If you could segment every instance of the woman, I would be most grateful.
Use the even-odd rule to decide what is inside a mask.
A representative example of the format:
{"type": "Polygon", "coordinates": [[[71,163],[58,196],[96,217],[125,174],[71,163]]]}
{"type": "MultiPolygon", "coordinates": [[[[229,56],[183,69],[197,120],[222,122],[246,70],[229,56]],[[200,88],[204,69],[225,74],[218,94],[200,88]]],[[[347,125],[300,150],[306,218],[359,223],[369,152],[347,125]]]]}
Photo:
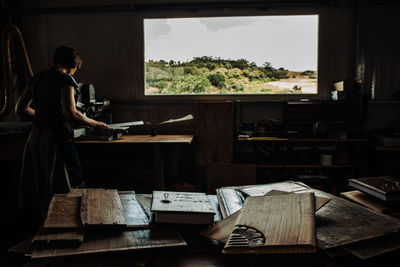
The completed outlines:
{"type": "Polygon", "coordinates": [[[16,106],[16,113],[20,115],[25,114],[33,118],[33,126],[25,147],[20,183],[20,206],[25,209],[39,211],[43,218],[46,214],[49,203],[54,193],[67,193],[71,187],[84,187],[84,182],[79,158],[73,141],[73,132],[71,124],[73,122],[103,130],[108,128],[107,124],[88,118],[76,109],[74,96],[74,92],[78,85],[72,75],[82,66],[82,61],[76,50],[70,47],[61,46],[56,49],[53,59],[53,66],[48,70],[36,74],[32,79],[29,85],[21,95],[16,106]]]}

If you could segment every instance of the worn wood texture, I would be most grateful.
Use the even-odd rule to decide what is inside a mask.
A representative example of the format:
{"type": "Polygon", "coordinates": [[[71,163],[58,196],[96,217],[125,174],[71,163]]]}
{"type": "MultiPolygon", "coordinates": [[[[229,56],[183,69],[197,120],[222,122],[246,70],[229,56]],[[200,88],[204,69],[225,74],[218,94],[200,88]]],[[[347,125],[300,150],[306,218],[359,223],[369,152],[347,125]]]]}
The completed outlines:
{"type": "Polygon", "coordinates": [[[81,229],[73,229],[69,230],[61,229],[45,229],[41,228],[37,235],[32,239],[32,243],[36,246],[65,246],[74,247],[78,245],[83,242],[84,236],[84,231],[81,229]]]}
{"type": "Polygon", "coordinates": [[[378,212],[387,214],[392,215],[400,214],[400,208],[398,204],[396,203],[385,202],[381,200],[369,195],[357,190],[352,191],[344,192],[340,193],[341,196],[356,203],[369,208],[378,212]]]}
{"type": "Polygon", "coordinates": [[[52,199],[50,203],[47,216],[44,223],[43,228],[56,228],[73,229],[82,228],[82,223],[80,217],[80,213],[81,197],[69,197],[64,194],[55,194],[52,199]]]}
{"type": "Polygon", "coordinates": [[[126,227],[126,224],[124,216],[120,197],[117,190],[93,189],[88,189],[83,191],[82,196],[80,213],[81,217],[82,223],[85,227],[112,227],[117,228],[126,227]]]}
{"type": "Polygon", "coordinates": [[[115,232],[117,231],[99,233],[98,231],[94,231],[86,235],[83,243],[76,248],[56,248],[35,249],[32,255],[32,259],[49,258],[68,256],[93,254],[115,252],[123,252],[151,249],[177,247],[186,246],[186,243],[174,228],[168,228],[158,227],[158,228],[142,230],[115,232]]]}
{"type": "Polygon", "coordinates": [[[316,251],[315,243],[315,224],[314,220],[315,202],[313,193],[301,193],[295,194],[255,197],[248,197],[235,223],[235,226],[224,248],[223,253],[228,254],[266,254],[308,253],[312,253],[316,251]]]}
{"type": "Polygon", "coordinates": [[[119,196],[121,200],[122,210],[125,220],[125,222],[128,228],[150,228],[150,217],[146,213],[137,198],[135,192],[119,192],[119,196]]]}
{"type": "Polygon", "coordinates": [[[377,256],[388,252],[395,251],[400,249],[400,233],[395,233],[391,234],[354,243],[343,246],[343,249],[355,255],[363,260],[377,256]]]}
{"type": "MultiPolygon", "coordinates": [[[[225,244],[233,230],[238,216],[241,210],[239,210],[229,216],[206,229],[199,233],[201,235],[208,238],[213,239],[225,244]]],[[[315,197],[315,205],[316,211],[328,202],[330,200],[327,198],[319,197],[315,197]]],[[[265,194],[265,196],[279,195],[284,194],[290,194],[293,192],[288,192],[276,190],[272,190],[265,194]]]]}
{"type": "Polygon", "coordinates": [[[223,218],[225,218],[232,214],[241,209],[244,203],[245,199],[241,193],[236,190],[232,188],[220,188],[215,190],[218,198],[218,200],[220,207],[221,213],[223,218]]]}
{"type": "Polygon", "coordinates": [[[232,101],[200,101],[196,103],[195,110],[195,134],[197,139],[196,146],[196,160],[198,164],[213,163],[232,162],[233,158],[233,145],[234,113],[234,106],[232,101]]]}
{"type": "Polygon", "coordinates": [[[331,199],[328,203],[318,210],[315,215],[317,246],[321,249],[325,249],[338,247],[359,241],[381,236],[391,232],[395,232],[400,230],[399,220],[389,216],[375,212],[371,210],[337,197],[331,194],[315,189],[313,189],[300,182],[287,181],[283,182],[262,185],[235,187],[229,187],[230,190],[234,189],[249,192],[249,189],[257,194],[263,194],[273,189],[296,192],[314,192],[316,196],[326,197],[331,199]]]}
{"type": "Polygon", "coordinates": [[[317,244],[319,248],[324,249],[345,245],[359,241],[381,236],[393,232],[400,231],[400,221],[390,216],[378,213],[369,209],[340,198],[336,197],[332,199],[316,213],[317,237],[317,244]]]}
{"type": "Polygon", "coordinates": [[[222,216],[219,205],[217,196],[215,195],[207,195],[207,197],[209,200],[215,212],[214,218],[214,222],[218,222],[218,221],[222,220],[222,216]]]}

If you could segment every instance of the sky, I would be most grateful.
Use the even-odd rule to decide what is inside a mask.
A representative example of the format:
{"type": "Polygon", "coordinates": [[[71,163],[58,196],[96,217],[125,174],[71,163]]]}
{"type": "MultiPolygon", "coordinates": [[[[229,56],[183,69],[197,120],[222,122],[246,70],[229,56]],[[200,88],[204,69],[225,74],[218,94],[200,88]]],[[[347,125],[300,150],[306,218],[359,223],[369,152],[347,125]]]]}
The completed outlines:
{"type": "Polygon", "coordinates": [[[235,60],[242,58],[261,66],[266,62],[270,62],[274,68],[282,67],[291,71],[317,70],[318,30],[318,15],[306,15],[292,16],[268,16],[234,17],[186,18],[160,19],[144,19],[145,47],[145,60],[171,60],[184,62],[189,61],[196,57],[209,56],[235,60]]]}

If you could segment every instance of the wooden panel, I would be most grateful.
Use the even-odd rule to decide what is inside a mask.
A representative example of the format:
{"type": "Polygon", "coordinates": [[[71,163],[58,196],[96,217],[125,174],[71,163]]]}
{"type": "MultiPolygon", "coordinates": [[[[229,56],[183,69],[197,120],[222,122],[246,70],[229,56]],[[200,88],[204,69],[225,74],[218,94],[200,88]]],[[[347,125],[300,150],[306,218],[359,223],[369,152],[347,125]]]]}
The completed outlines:
{"type": "Polygon", "coordinates": [[[151,194],[138,194],[137,196],[137,200],[139,201],[148,217],[151,218],[152,216],[151,208],[152,196],[151,194]]]}
{"type": "MultiPolygon", "coordinates": [[[[200,235],[212,239],[217,240],[222,243],[226,243],[235,226],[235,223],[240,212],[239,210],[224,219],[218,222],[214,225],[201,232],[200,231],[200,235]]],[[[328,198],[320,197],[315,196],[315,210],[318,210],[330,200],[328,198]]],[[[284,194],[290,194],[294,192],[288,192],[276,190],[272,190],[265,194],[265,196],[268,196],[284,194]]]]}
{"type": "Polygon", "coordinates": [[[389,252],[399,250],[400,248],[400,237],[399,233],[395,233],[397,234],[392,234],[359,242],[343,246],[344,249],[349,252],[364,260],[373,257],[389,252]]]}
{"type": "Polygon", "coordinates": [[[178,247],[187,245],[186,243],[174,228],[164,228],[160,227],[149,230],[142,230],[130,231],[102,233],[91,232],[86,235],[83,243],[78,248],[48,248],[40,250],[33,250],[32,259],[49,258],[65,256],[82,255],[113,252],[124,251],[124,252],[149,249],[178,247]]]}
{"type": "Polygon", "coordinates": [[[83,66],[75,75],[78,82],[92,82],[99,94],[106,97],[113,103],[113,101],[124,101],[133,100],[135,92],[133,75],[134,71],[134,53],[132,50],[134,43],[134,35],[132,30],[133,24],[133,16],[132,12],[103,12],[101,13],[84,13],[52,14],[47,16],[48,20],[47,24],[48,42],[48,54],[52,56],[56,48],[62,44],[74,47],[78,50],[84,62],[83,66]]]}
{"type": "Polygon", "coordinates": [[[123,193],[120,192],[119,196],[120,196],[123,214],[128,228],[150,228],[150,218],[145,212],[142,206],[137,199],[135,192],[123,193]]]}
{"type": "Polygon", "coordinates": [[[359,241],[381,236],[393,232],[400,230],[400,221],[392,217],[375,212],[371,210],[345,200],[335,197],[316,213],[317,236],[317,243],[319,248],[324,249],[341,246],[359,241]]]}
{"type": "Polygon", "coordinates": [[[235,226],[224,248],[223,253],[230,254],[244,254],[295,253],[311,253],[315,252],[315,224],[314,220],[315,202],[313,193],[301,193],[297,194],[292,194],[271,196],[253,197],[248,197],[235,223],[235,226]]]}
{"type": "Polygon", "coordinates": [[[44,223],[44,228],[58,228],[71,229],[82,228],[82,225],[79,210],[80,212],[81,198],[79,197],[67,197],[67,195],[61,194],[55,194],[52,199],[49,206],[47,217],[44,223]]]}
{"type": "Polygon", "coordinates": [[[42,228],[38,233],[32,240],[32,243],[36,246],[42,247],[43,246],[55,246],[53,247],[61,246],[65,246],[74,247],[78,245],[83,242],[84,236],[84,230],[75,230],[53,229],[46,229],[42,228]]]}
{"type": "Polygon", "coordinates": [[[400,212],[400,208],[398,207],[397,203],[391,203],[385,202],[372,196],[370,196],[364,193],[357,190],[353,190],[355,191],[344,192],[340,193],[341,196],[356,203],[374,210],[381,213],[391,214],[395,214],[400,212]]]}
{"type": "MultiPolygon", "coordinates": [[[[292,191],[297,193],[306,192],[314,192],[316,196],[320,196],[332,199],[316,213],[316,230],[317,246],[321,249],[335,248],[341,246],[360,241],[382,236],[386,234],[400,230],[400,221],[392,217],[375,212],[371,210],[319,190],[310,188],[304,184],[297,182],[285,182],[254,186],[236,187],[239,190],[243,190],[252,189],[252,191],[258,191],[260,196],[273,189],[285,191],[292,191]]],[[[240,203],[236,202],[237,210],[241,209],[240,203]]],[[[217,192],[222,190],[218,188],[217,192]]],[[[230,190],[234,190],[231,186],[230,190]]]]}
{"type": "Polygon", "coordinates": [[[123,210],[120,198],[118,194],[117,190],[93,189],[88,189],[83,191],[81,205],[80,213],[82,222],[85,227],[126,227],[125,219],[123,214],[123,210]]]}
{"type": "Polygon", "coordinates": [[[199,164],[204,163],[210,163],[231,162],[233,158],[233,152],[234,106],[232,101],[221,101],[219,102],[197,102],[195,110],[195,134],[197,139],[196,156],[196,160],[199,164]]]}
{"type": "Polygon", "coordinates": [[[245,199],[241,193],[234,189],[230,188],[220,188],[216,190],[216,191],[221,212],[223,218],[225,218],[232,214],[241,209],[244,203],[245,199]]]}

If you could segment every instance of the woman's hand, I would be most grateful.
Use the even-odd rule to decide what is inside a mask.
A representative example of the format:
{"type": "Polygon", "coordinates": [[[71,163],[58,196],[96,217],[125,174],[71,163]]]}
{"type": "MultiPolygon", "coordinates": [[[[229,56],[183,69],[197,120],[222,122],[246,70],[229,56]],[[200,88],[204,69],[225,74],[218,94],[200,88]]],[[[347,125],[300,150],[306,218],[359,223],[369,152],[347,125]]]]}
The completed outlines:
{"type": "Polygon", "coordinates": [[[93,120],[93,124],[92,126],[98,130],[102,132],[103,132],[109,129],[108,125],[106,123],[99,121],[97,121],[93,120]]]}

